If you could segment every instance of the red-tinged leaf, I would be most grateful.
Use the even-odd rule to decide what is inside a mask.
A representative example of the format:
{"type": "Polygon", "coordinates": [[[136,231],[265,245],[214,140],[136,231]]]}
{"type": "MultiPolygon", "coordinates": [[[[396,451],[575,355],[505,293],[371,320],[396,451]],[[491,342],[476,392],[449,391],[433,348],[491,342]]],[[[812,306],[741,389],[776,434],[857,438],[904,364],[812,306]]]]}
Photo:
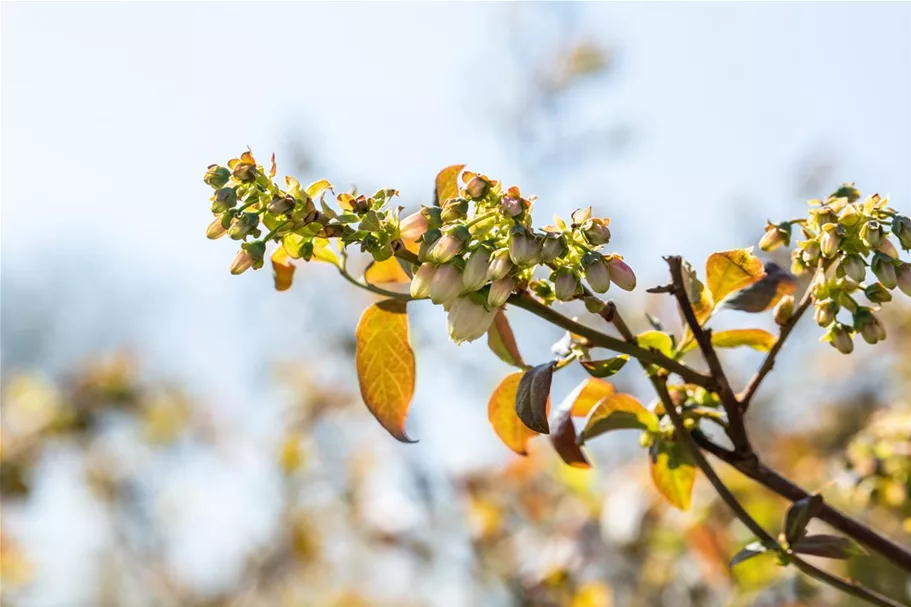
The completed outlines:
{"type": "Polygon", "coordinates": [[[277,170],[275,153],[272,153],[271,158],[271,165],[269,175],[270,179],[275,177],[277,170]]]}
{"type": "Polygon", "coordinates": [[[450,199],[458,197],[459,189],[458,182],[458,178],[465,166],[464,164],[461,165],[453,165],[445,168],[438,173],[435,183],[434,202],[435,206],[440,206],[450,199]]]}
{"type": "Polygon", "coordinates": [[[572,400],[573,404],[572,406],[571,415],[575,417],[583,417],[587,416],[595,405],[603,399],[616,393],[614,386],[609,382],[592,377],[583,381],[567,398],[572,400]]]}
{"type": "Polygon", "coordinates": [[[614,375],[620,371],[629,360],[629,356],[625,355],[619,355],[609,359],[594,361],[580,361],[583,368],[594,378],[605,378],[614,375]]]}
{"type": "Polygon", "coordinates": [[[687,450],[678,442],[670,442],[663,439],[657,439],[650,449],[650,471],[653,482],[659,492],[672,505],[681,510],[689,509],[691,502],[691,496],[695,478],[695,467],[687,450]]]}
{"type": "Polygon", "coordinates": [[[761,279],[765,274],[762,262],[752,252],[752,248],[747,248],[714,253],[707,259],[706,268],[707,286],[716,305],[731,293],[749,286],[761,279]]]}
{"type": "Polygon", "coordinates": [[[647,409],[633,395],[620,393],[609,395],[599,401],[591,410],[579,438],[584,442],[606,432],[621,429],[635,429],[653,431],[658,428],[658,419],[656,415],[647,409]]]}
{"type": "Polygon", "coordinates": [[[284,246],[279,246],[271,256],[271,260],[273,271],[274,286],[277,291],[283,291],[287,290],[291,287],[296,266],[293,263],[284,246]]]}
{"type": "Polygon", "coordinates": [[[553,372],[555,362],[549,362],[529,369],[523,375],[518,386],[515,405],[517,414],[524,424],[536,432],[543,434],[549,434],[548,415],[548,406],[553,372]]]}
{"type": "Polygon", "coordinates": [[[589,468],[590,464],[584,452],[578,443],[576,432],[571,415],[575,402],[574,394],[572,393],[552,412],[550,423],[551,433],[549,437],[554,449],[565,463],[571,466],[579,468],[589,468]]]}
{"type": "Polygon", "coordinates": [[[493,392],[488,404],[488,419],[495,432],[505,445],[515,452],[521,455],[527,455],[527,441],[538,434],[526,426],[518,417],[516,411],[516,393],[523,373],[515,372],[505,377],[493,392]]]}
{"type": "Polygon", "coordinates": [[[488,346],[501,360],[510,365],[520,368],[525,368],[527,367],[518,349],[514,335],[504,311],[501,309],[496,312],[493,322],[487,332],[488,338],[488,346]]]}
{"type": "Polygon", "coordinates": [[[405,434],[405,421],[414,390],[415,378],[415,358],[409,342],[409,332],[406,306],[405,302],[389,299],[372,305],[363,313],[356,330],[356,364],[361,393],[364,401],[370,411],[391,435],[402,442],[414,442],[405,434]]]}

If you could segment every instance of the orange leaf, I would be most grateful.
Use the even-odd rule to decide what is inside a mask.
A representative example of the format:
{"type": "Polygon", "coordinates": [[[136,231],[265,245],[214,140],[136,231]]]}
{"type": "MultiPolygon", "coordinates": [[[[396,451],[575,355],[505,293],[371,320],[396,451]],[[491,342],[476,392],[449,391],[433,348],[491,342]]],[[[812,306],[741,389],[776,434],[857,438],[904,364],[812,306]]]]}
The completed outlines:
{"type": "Polygon", "coordinates": [[[716,305],[729,294],[749,286],[762,278],[765,273],[762,262],[752,252],[752,248],[747,248],[713,253],[706,262],[706,268],[707,286],[716,305]]]}
{"type": "Polygon", "coordinates": [[[518,349],[515,338],[504,311],[501,309],[496,312],[493,322],[488,330],[488,346],[499,358],[508,364],[521,368],[525,368],[526,366],[518,349]]]}
{"type": "Polygon", "coordinates": [[[356,366],[362,398],[370,411],[391,435],[402,442],[414,442],[405,433],[405,421],[414,391],[415,377],[415,357],[409,342],[409,330],[405,302],[390,299],[373,304],[363,313],[356,330],[356,366]]]}
{"type": "Polygon", "coordinates": [[[592,377],[585,380],[571,393],[567,396],[567,400],[572,399],[572,405],[571,412],[572,416],[581,417],[587,416],[591,410],[599,401],[608,396],[615,394],[615,388],[611,383],[603,380],[592,377]]]}
{"type": "Polygon", "coordinates": [[[453,165],[445,168],[438,173],[435,183],[435,206],[441,206],[449,199],[458,197],[459,189],[458,182],[458,178],[465,166],[463,163],[462,165],[453,165]]]}
{"type": "Polygon", "coordinates": [[[372,261],[365,270],[364,279],[371,284],[396,283],[405,283],[410,282],[410,279],[394,256],[384,261],[372,261]]]}
{"type": "Polygon", "coordinates": [[[274,252],[271,257],[271,261],[273,270],[274,286],[277,291],[283,291],[287,290],[291,287],[296,266],[293,263],[284,246],[279,246],[274,252]]]}
{"type": "Polygon", "coordinates": [[[523,373],[517,372],[505,377],[496,388],[492,394],[488,406],[488,419],[495,432],[505,445],[515,452],[521,455],[527,455],[527,441],[538,434],[527,427],[518,417],[515,406],[518,385],[523,373]]]}

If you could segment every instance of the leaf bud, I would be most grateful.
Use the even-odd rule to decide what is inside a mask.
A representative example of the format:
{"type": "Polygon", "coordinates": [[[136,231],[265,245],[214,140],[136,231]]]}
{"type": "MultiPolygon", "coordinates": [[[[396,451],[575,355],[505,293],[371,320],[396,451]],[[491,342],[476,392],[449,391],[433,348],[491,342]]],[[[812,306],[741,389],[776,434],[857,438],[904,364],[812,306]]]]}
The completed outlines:
{"type": "Polygon", "coordinates": [[[911,297],[911,263],[901,263],[897,271],[897,285],[905,295],[911,297]]]}
{"type": "Polygon", "coordinates": [[[884,239],[886,234],[885,229],[878,220],[868,220],[860,230],[860,235],[865,245],[872,249],[876,249],[884,239]]]}
{"type": "Polygon", "coordinates": [[[581,283],[575,273],[570,268],[564,267],[558,269],[551,278],[554,285],[554,291],[556,298],[562,301],[568,301],[574,299],[577,295],[582,293],[581,283]]]}
{"type": "Polygon", "coordinates": [[[462,276],[464,288],[468,291],[476,291],[482,287],[487,283],[487,274],[490,261],[490,253],[488,249],[482,246],[478,248],[470,254],[466,263],[462,276]]]}
{"type": "Polygon", "coordinates": [[[791,236],[791,224],[787,222],[779,224],[773,224],[769,222],[765,233],[759,243],[760,249],[764,251],[773,251],[784,245],[789,245],[791,236]]]}
{"type": "Polygon", "coordinates": [[[637,282],[635,274],[629,266],[618,256],[613,256],[607,263],[610,279],[622,289],[627,291],[631,291],[635,289],[637,282]]]}
{"type": "Polygon", "coordinates": [[[565,238],[562,234],[552,233],[548,233],[544,239],[542,247],[542,259],[545,263],[549,263],[563,256],[567,250],[567,246],[565,238]]]}
{"type": "Polygon", "coordinates": [[[860,255],[854,254],[848,254],[843,257],[839,265],[839,267],[846,276],[857,283],[861,283],[865,279],[866,273],[866,265],[860,255]]]}
{"type": "Polygon", "coordinates": [[[514,290],[516,285],[516,279],[511,276],[507,276],[492,283],[489,290],[487,301],[488,306],[492,308],[498,308],[504,305],[514,290]]]}
{"type": "Polygon", "coordinates": [[[892,296],[890,292],[882,283],[876,282],[864,288],[864,294],[869,301],[876,304],[888,302],[892,300],[892,296]]]}
{"type": "Polygon", "coordinates": [[[429,293],[432,302],[436,304],[445,304],[451,302],[457,298],[463,289],[461,273],[455,265],[451,264],[446,264],[438,266],[431,279],[429,293]]]}
{"type": "Polygon", "coordinates": [[[460,225],[444,229],[442,236],[434,243],[429,252],[429,259],[436,263],[446,263],[462,251],[465,244],[470,237],[468,229],[460,225]]]}
{"type": "Polygon", "coordinates": [[[900,215],[896,215],[892,222],[891,228],[893,233],[899,240],[901,247],[905,250],[911,250],[911,218],[900,215]]]}
{"type": "Polygon", "coordinates": [[[536,264],[540,261],[541,255],[541,244],[534,235],[518,225],[511,229],[508,247],[510,257],[513,263],[519,266],[531,266],[536,264]]]}
{"type": "Polygon", "coordinates": [[[488,281],[495,281],[500,279],[507,275],[512,270],[514,266],[511,260],[508,249],[500,249],[492,254],[489,264],[486,277],[488,281]]]}
{"type": "Polygon", "coordinates": [[[234,208],[237,203],[237,194],[234,188],[227,187],[217,190],[213,198],[213,202],[211,209],[213,213],[222,213],[229,209],[234,208]]]}
{"type": "Polygon", "coordinates": [[[819,326],[826,327],[832,324],[838,312],[839,308],[838,304],[833,299],[826,299],[817,302],[815,308],[815,320],[819,326]]]}
{"type": "Polygon", "coordinates": [[[608,227],[609,220],[598,218],[589,218],[583,222],[580,229],[590,243],[596,246],[606,244],[610,241],[611,233],[608,227]]]}
{"type": "Polygon", "coordinates": [[[231,174],[228,168],[217,165],[210,165],[204,177],[204,182],[209,185],[214,189],[222,188],[229,180],[231,174]]]}
{"type": "Polygon", "coordinates": [[[470,180],[466,186],[466,192],[471,199],[476,201],[485,197],[489,191],[490,187],[490,182],[482,176],[476,175],[470,180]]]}
{"type": "Polygon", "coordinates": [[[786,325],[793,315],[795,301],[793,296],[789,295],[785,295],[780,299],[773,312],[773,316],[776,323],[780,326],[786,325]]]}
{"type": "Polygon", "coordinates": [[[473,341],[484,335],[489,328],[496,314],[496,308],[489,310],[469,297],[458,297],[452,304],[448,311],[447,326],[450,339],[457,344],[467,341],[473,341]]]}
{"type": "Polygon", "coordinates": [[[890,290],[895,288],[897,284],[897,274],[894,260],[881,253],[876,253],[873,257],[871,266],[874,274],[883,285],[890,290]]]}
{"type": "Polygon", "coordinates": [[[413,213],[402,219],[399,225],[400,237],[403,241],[410,242],[417,242],[420,237],[429,229],[429,217],[421,210],[413,213]]]}
{"type": "Polygon", "coordinates": [[[611,281],[608,267],[603,257],[599,253],[591,252],[583,256],[582,263],[585,268],[585,277],[590,287],[595,291],[599,293],[604,293],[609,289],[611,281]]]}
{"type": "Polygon", "coordinates": [[[828,342],[840,352],[844,354],[849,354],[853,351],[854,347],[852,332],[847,326],[839,322],[835,322],[823,339],[828,342]]]}
{"type": "Polygon", "coordinates": [[[410,288],[410,293],[412,297],[418,299],[427,298],[430,294],[430,289],[431,283],[436,271],[436,267],[430,263],[423,263],[413,276],[410,288]]]}

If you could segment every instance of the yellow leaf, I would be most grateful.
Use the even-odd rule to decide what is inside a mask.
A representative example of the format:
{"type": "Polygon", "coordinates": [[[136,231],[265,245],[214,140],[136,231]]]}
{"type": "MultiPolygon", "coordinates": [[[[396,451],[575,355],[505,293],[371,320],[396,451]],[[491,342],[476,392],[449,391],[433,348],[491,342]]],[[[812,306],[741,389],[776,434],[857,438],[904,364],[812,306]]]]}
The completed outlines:
{"type": "Polygon", "coordinates": [[[339,267],[340,261],[336,253],[330,245],[328,239],[322,238],[313,238],[313,250],[312,259],[329,263],[339,267]]]}
{"type": "Polygon", "coordinates": [[[670,335],[661,331],[651,330],[639,334],[636,338],[639,346],[648,349],[654,349],[668,357],[673,357],[674,353],[673,341],[670,335]]]}
{"type": "Polygon", "coordinates": [[[637,429],[653,431],[658,428],[658,420],[656,415],[647,409],[631,394],[618,393],[609,395],[597,402],[590,412],[580,436],[581,440],[586,441],[605,432],[618,429],[637,429]]]}
{"type": "Polygon", "coordinates": [[[333,185],[327,180],[323,179],[310,184],[305,190],[309,197],[314,200],[318,198],[327,190],[331,190],[333,185]]]}
{"type": "Polygon", "coordinates": [[[595,580],[583,583],[576,592],[570,607],[612,607],[613,603],[611,587],[604,582],[595,580]]]}
{"type": "Polygon", "coordinates": [[[751,252],[753,248],[746,248],[714,253],[707,259],[706,268],[707,285],[715,304],[719,303],[729,294],[749,286],[762,278],[765,274],[762,262],[751,252]]]}
{"type": "Polygon", "coordinates": [[[762,329],[738,329],[736,330],[721,331],[712,334],[712,344],[717,347],[724,348],[731,348],[743,346],[747,346],[761,352],[768,352],[774,345],[777,340],[776,336],[762,329]]]}
{"type": "Polygon", "coordinates": [[[515,452],[521,455],[527,455],[527,441],[538,434],[526,426],[519,418],[516,412],[516,395],[519,382],[523,375],[521,371],[506,376],[496,388],[492,394],[488,404],[488,419],[495,432],[505,445],[515,452]]]}
{"type": "Polygon", "coordinates": [[[277,291],[285,291],[291,287],[296,266],[292,262],[284,246],[280,246],[274,252],[271,257],[271,261],[273,269],[274,286],[277,291]]]}
{"type": "Polygon", "coordinates": [[[466,165],[453,165],[445,168],[438,173],[435,184],[435,202],[437,206],[441,206],[449,199],[458,197],[459,188],[458,183],[458,177],[466,165]]]}
{"type": "Polygon", "coordinates": [[[649,453],[651,477],[658,491],[674,506],[682,510],[686,510],[690,508],[692,490],[695,479],[695,468],[687,451],[679,442],[670,442],[663,440],[657,440],[652,446],[649,453]]]}
{"type": "Polygon", "coordinates": [[[601,400],[616,393],[614,386],[609,382],[592,377],[585,380],[571,393],[567,397],[567,399],[573,399],[573,403],[571,411],[571,415],[577,417],[582,417],[587,416],[593,407],[601,400]]]}
{"type": "Polygon", "coordinates": [[[372,261],[365,270],[364,279],[371,284],[398,283],[407,283],[411,280],[394,256],[384,261],[372,261]]]}
{"type": "MultiPolygon", "coordinates": [[[[683,262],[684,278],[684,284],[685,290],[699,324],[702,325],[711,315],[714,308],[714,303],[711,293],[699,279],[695,271],[689,263],[685,261],[683,262]]],[[[687,326],[687,335],[689,330],[687,326]]]]}
{"type": "Polygon", "coordinates": [[[409,342],[409,330],[405,302],[389,299],[372,305],[363,313],[356,330],[356,366],[362,398],[370,411],[390,434],[402,442],[414,442],[406,435],[404,427],[409,405],[413,396],[415,380],[415,357],[409,342]]]}

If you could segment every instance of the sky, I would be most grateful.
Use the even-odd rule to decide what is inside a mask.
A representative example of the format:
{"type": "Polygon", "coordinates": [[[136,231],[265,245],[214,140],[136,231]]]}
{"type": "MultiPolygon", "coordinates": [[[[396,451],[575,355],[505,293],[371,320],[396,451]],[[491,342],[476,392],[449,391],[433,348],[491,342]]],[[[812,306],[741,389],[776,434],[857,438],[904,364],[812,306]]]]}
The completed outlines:
{"type": "MultiPolygon", "coordinates": [[[[248,144],[261,159],[276,152],[280,176],[294,167],[295,150],[306,149],[311,162],[306,176],[363,188],[397,187],[409,207],[428,200],[433,177],[440,168],[458,162],[542,196],[536,207],[546,216],[590,204],[611,218],[617,244],[646,286],[664,278],[659,254],[678,253],[699,261],[711,252],[758,242],[765,219],[803,215],[808,194],[798,185],[804,168],[823,166],[820,197],[844,181],[854,181],[865,192],[891,193],[897,207],[911,208],[911,3],[617,3],[564,5],[329,3],[7,3],[2,4],[2,167],[0,171],[4,368],[34,364],[54,374],[102,349],[127,345],[138,351],[150,372],[185,383],[225,414],[264,436],[276,426],[249,405],[269,391],[266,368],[277,359],[313,356],[319,339],[349,329],[367,300],[344,289],[327,268],[309,268],[290,294],[273,293],[268,270],[232,278],[227,272],[235,244],[205,240],[210,190],[201,180],[206,166],[238,155],[248,144]],[[620,153],[601,153],[576,164],[570,149],[554,145],[555,170],[531,168],[504,134],[504,117],[520,109],[527,82],[516,65],[560,44],[552,28],[556,15],[577,38],[597,41],[611,49],[611,71],[606,81],[584,86],[553,112],[564,131],[586,130],[590,124],[622,126],[630,136],[620,153]],[[252,330],[237,321],[249,312],[267,320],[252,330]]],[[[504,368],[474,362],[484,344],[457,348],[432,336],[444,332],[443,315],[429,310],[416,318],[416,337],[425,357],[448,356],[480,374],[477,385],[441,404],[438,393],[459,394],[459,377],[428,364],[421,367],[413,422],[422,441],[416,452],[458,464],[462,450],[446,430],[458,405],[473,406],[472,431],[487,432],[482,404],[504,368]]],[[[354,387],[353,371],[329,366],[323,370],[354,387]]],[[[559,333],[528,340],[540,356],[559,333]]],[[[492,442],[483,453],[501,453],[492,442]]]]}

